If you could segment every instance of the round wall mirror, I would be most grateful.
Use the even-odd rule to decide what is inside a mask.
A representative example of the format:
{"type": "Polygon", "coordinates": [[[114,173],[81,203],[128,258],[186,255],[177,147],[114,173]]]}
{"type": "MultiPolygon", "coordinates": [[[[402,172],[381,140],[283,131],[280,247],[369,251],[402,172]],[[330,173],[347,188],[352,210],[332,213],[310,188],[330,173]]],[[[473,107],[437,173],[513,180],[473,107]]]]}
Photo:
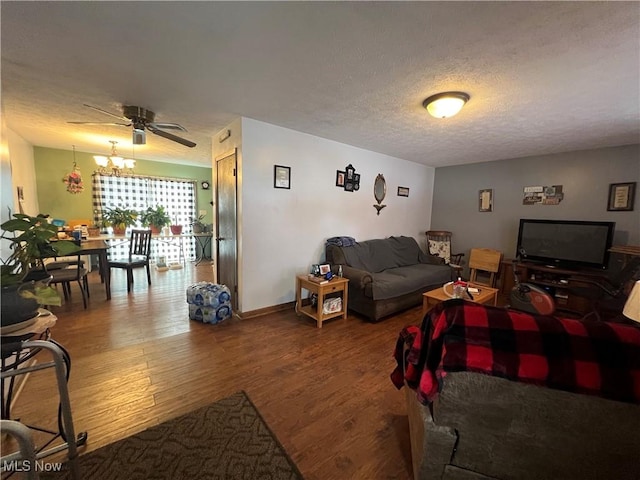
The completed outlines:
{"type": "Polygon", "coordinates": [[[386,182],[382,174],[378,174],[374,182],[374,197],[377,203],[373,206],[377,211],[378,216],[381,210],[386,206],[381,204],[384,199],[386,195],[386,182]]]}

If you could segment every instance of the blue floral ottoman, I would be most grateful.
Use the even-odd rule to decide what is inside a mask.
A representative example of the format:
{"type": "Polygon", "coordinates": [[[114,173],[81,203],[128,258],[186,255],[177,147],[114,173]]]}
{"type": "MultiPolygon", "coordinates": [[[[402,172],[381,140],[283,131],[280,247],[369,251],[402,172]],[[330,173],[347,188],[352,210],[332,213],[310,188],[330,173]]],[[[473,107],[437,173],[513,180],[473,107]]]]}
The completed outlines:
{"type": "Polygon", "coordinates": [[[186,292],[189,309],[189,318],[192,320],[215,324],[225,320],[232,316],[231,299],[230,291],[227,286],[204,282],[200,282],[188,287],[186,292]]]}

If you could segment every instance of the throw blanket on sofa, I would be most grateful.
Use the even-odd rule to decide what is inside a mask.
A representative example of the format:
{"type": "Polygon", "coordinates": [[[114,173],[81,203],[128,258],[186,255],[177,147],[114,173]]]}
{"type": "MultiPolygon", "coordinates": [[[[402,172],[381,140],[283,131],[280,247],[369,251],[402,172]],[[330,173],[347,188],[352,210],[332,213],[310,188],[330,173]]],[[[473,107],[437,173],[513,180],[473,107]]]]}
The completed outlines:
{"type": "Polygon", "coordinates": [[[430,403],[441,389],[447,372],[470,371],[572,392],[595,395],[624,402],[640,403],[640,328],[619,324],[600,322],[591,322],[530,314],[458,300],[440,303],[426,314],[421,327],[409,326],[402,330],[397,342],[394,356],[398,365],[390,377],[396,387],[401,388],[405,380],[410,387],[417,390],[418,399],[425,404],[430,403]],[[403,373],[403,348],[405,344],[411,347],[407,350],[406,369],[403,373]]]}
{"type": "Polygon", "coordinates": [[[337,237],[332,237],[326,240],[326,244],[328,244],[340,246],[351,246],[356,244],[356,240],[352,237],[346,236],[339,236],[337,237]]]}

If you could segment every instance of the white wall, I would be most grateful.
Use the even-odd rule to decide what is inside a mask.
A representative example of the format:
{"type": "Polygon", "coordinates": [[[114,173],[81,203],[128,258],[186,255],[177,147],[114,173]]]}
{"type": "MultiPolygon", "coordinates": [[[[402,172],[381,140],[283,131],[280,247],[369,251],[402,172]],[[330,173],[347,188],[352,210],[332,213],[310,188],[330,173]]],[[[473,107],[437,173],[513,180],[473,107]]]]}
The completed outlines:
{"type": "Polygon", "coordinates": [[[396,235],[414,236],[422,246],[425,231],[430,227],[434,169],[429,167],[250,119],[242,118],[242,158],[239,196],[242,207],[239,219],[241,232],[240,297],[240,310],[245,312],[293,301],[295,297],[295,275],[308,272],[310,265],[324,259],[324,245],[327,238],[335,236],[351,236],[359,241],[396,235]],[[335,186],[336,170],[342,170],[350,163],[361,177],[360,190],[352,193],[335,186]],[[383,203],[387,205],[378,216],[374,208],[373,185],[377,173],[383,173],[387,183],[387,195],[383,203]],[[275,164],[291,167],[291,190],[273,188],[275,164]],[[397,197],[397,186],[410,187],[410,197],[397,197]]]}
{"type": "Polygon", "coordinates": [[[40,213],[37,194],[35,167],[34,159],[33,146],[17,134],[10,129],[6,129],[6,138],[8,145],[8,152],[11,165],[12,191],[15,207],[11,212],[18,213],[17,185],[23,187],[24,197],[23,208],[25,213],[31,215],[36,215],[40,213]]]}

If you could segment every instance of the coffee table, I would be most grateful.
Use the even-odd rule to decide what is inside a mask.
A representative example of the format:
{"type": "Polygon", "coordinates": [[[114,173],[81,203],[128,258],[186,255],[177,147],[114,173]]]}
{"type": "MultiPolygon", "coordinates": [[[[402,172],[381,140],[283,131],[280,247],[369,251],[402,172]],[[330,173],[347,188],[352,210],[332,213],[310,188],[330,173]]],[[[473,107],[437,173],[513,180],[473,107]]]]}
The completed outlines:
{"type": "MultiPolygon", "coordinates": [[[[500,289],[497,289],[483,285],[470,283],[469,286],[479,289],[479,293],[472,293],[473,300],[466,298],[467,300],[482,304],[497,305],[497,295],[500,289]]],[[[427,311],[440,302],[451,299],[451,297],[445,293],[443,287],[440,287],[423,294],[423,299],[422,316],[424,317],[427,311]]]]}

